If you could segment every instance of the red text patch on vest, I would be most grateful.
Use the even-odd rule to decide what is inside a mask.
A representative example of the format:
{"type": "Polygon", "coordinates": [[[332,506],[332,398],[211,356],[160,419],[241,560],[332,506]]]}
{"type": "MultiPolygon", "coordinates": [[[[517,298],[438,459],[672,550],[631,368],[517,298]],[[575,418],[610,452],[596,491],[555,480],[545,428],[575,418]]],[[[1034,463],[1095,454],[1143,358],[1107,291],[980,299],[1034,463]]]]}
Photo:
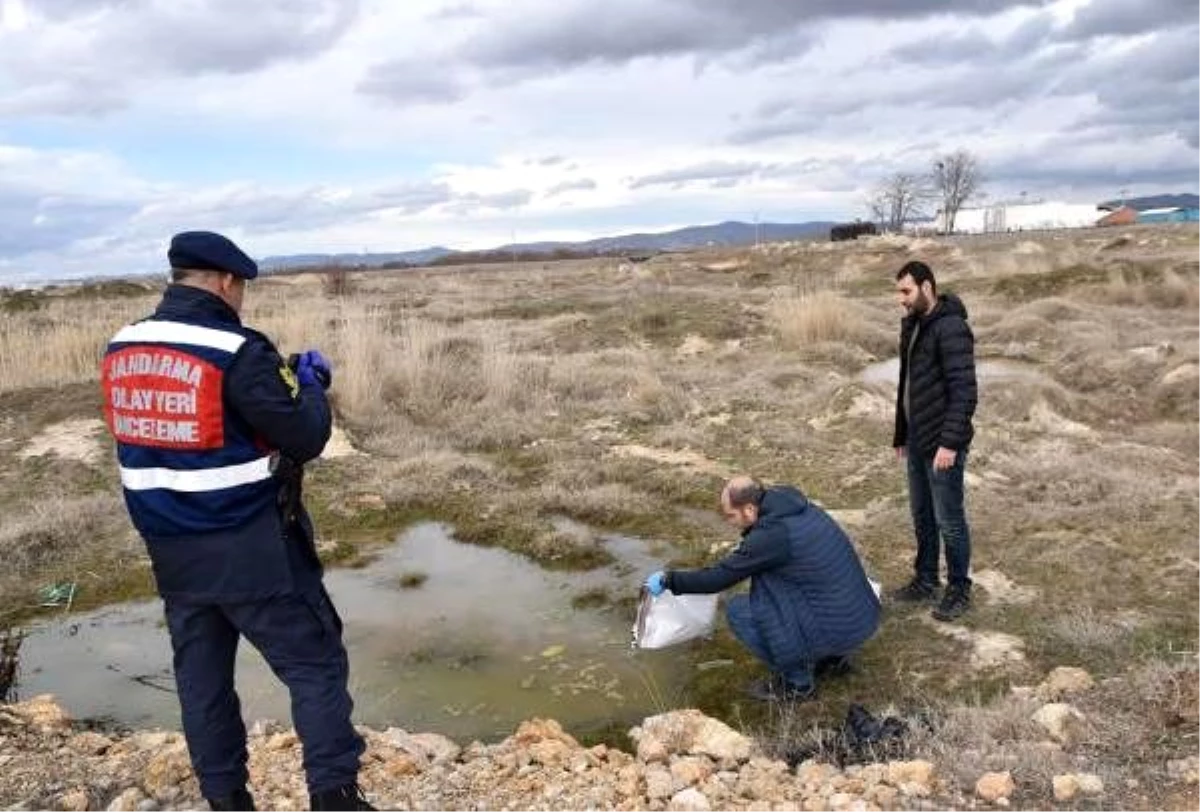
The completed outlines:
{"type": "Polygon", "coordinates": [[[115,439],[120,443],[161,448],[202,450],[218,448],[223,445],[222,371],[214,365],[193,355],[171,348],[139,346],[129,346],[106,356],[102,370],[106,421],[115,439]]]}

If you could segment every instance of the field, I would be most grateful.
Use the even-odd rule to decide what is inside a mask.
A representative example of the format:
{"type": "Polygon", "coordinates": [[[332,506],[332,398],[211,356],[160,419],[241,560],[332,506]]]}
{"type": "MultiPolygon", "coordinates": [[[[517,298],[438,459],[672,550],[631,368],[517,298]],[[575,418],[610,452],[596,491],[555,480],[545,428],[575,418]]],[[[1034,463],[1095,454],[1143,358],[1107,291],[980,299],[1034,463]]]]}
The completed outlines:
{"type": "MultiPolygon", "coordinates": [[[[244,320],[272,336],[285,353],[318,346],[334,360],[338,452],[310,469],[308,497],[327,560],[353,566],[413,520],[449,521],[460,539],[515,550],[549,567],[586,568],[607,555],[588,533],[564,532],[554,518],[676,543],[689,552],[676,565],[709,561],[734,539],[715,511],[723,478],[738,471],[798,487],[833,512],[853,537],[872,573],[890,589],[908,579],[913,549],[903,473],[890,448],[895,383],[863,371],[895,355],[900,312],[892,293],[895,270],[910,258],[923,258],[968,307],[983,377],[966,493],[974,538],[975,606],[959,625],[936,624],[921,609],[887,606],[883,628],[862,654],[857,673],[823,689],[819,702],[794,712],[749,712],[728,700],[730,671],[700,671],[687,696],[701,708],[757,736],[777,753],[824,747],[821,731],[839,722],[849,701],[931,720],[909,744],[969,787],[984,770],[1012,770],[1016,805],[1050,807],[1049,776],[1073,769],[1101,775],[1107,807],[1196,807],[1195,785],[1174,780],[1167,762],[1197,755],[1198,457],[1200,406],[1197,231],[1190,226],[1083,231],[976,241],[877,238],[851,243],[791,243],[658,256],[636,265],[608,259],[385,272],[339,271],[267,278],[251,284],[244,320]],[[1075,703],[1088,720],[1077,745],[1053,750],[1025,711],[1020,686],[1036,685],[1056,665],[1084,668],[1098,685],[1075,703]]],[[[0,557],[0,631],[38,614],[39,588],[75,581],[79,609],[152,592],[147,563],[124,514],[110,444],[100,427],[97,363],[105,341],[121,324],[152,310],[158,292],[135,282],[0,294],[0,557]]],[[[724,632],[696,656],[750,662],[724,632]]],[[[621,610],[633,597],[610,596],[621,610]]]]}

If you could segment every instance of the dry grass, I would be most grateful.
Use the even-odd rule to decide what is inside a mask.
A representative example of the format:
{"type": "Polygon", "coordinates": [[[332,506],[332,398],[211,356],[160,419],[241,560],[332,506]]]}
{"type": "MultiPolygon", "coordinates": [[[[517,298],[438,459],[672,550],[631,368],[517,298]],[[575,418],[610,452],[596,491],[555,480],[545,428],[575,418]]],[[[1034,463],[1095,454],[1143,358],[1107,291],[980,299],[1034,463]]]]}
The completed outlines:
{"type": "Polygon", "coordinates": [[[1195,311],[1200,305],[1200,291],[1195,272],[1189,273],[1178,270],[1169,270],[1162,273],[1161,279],[1149,284],[1122,270],[1111,271],[1106,283],[1088,298],[1110,305],[1171,308],[1180,308],[1195,311]]]}
{"type": "Polygon", "coordinates": [[[127,299],[105,301],[101,307],[88,306],[77,299],[48,298],[35,310],[4,315],[0,322],[0,391],[61,385],[97,379],[99,363],[108,340],[122,325],[145,314],[152,305],[152,299],[131,300],[127,299]]]}
{"type": "MultiPolygon", "coordinates": [[[[895,269],[913,257],[931,261],[943,287],[961,293],[972,313],[980,358],[1024,363],[1030,375],[982,379],[968,491],[976,570],[993,569],[1038,597],[1026,605],[1007,605],[982,591],[963,628],[1019,636],[1027,653],[1024,665],[982,671],[971,668],[968,643],[943,636],[913,615],[889,610],[881,634],[864,649],[862,673],[824,691],[820,703],[787,719],[755,716],[728,688],[754,666],[725,633],[693,656],[734,658],[743,669],[700,673],[680,697],[784,747],[829,746],[825,736],[852,700],[932,721],[933,734],[908,743],[965,788],[985,769],[1013,769],[1022,806],[1049,806],[1048,774],[1059,767],[1009,686],[1035,682],[1054,665],[1081,665],[1103,682],[1087,706],[1096,746],[1066,753],[1067,766],[1159,786],[1165,761],[1197,747],[1168,709],[1188,702],[1176,652],[1197,648],[1198,418],[1200,394],[1195,234],[1183,229],[1138,229],[1120,246],[1099,250],[1114,235],[1089,233],[972,241],[866,241],[856,245],[809,243],[654,258],[654,267],[629,269],[608,260],[357,274],[348,289],[329,289],[318,274],[260,281],[249,290],[246,321],[274,338],[284,354],[318,346],[335,361],[333,399],[339,422],[363,454],[313,464],[307,490],[322,538],[341,551],[385,540],[418,517],[449,521],[464,539],[519,551],[550,566],[592,566],[604,560],[593,536],[563,529],[558,518],[684,545],[679,557],[704,563],[730,534],[712,514],[724,470],[748,470],[772,481],[793,483],[843,515],[871,570],[890,587],[910,575],[912,547],[903,476],[890,451],[892,384],[858,380],[864,365],[894,355],[899,312],[892,299],[895,269]]],[[[32,295],[5,309],[0,341],[0,548],[10,564],[0,581],[0,612],[25,602],[27,588],[81,569],[117,574],[139,555],[123,519],[112,466],[24,460],[18,455],[47,423],[94,414],[96,363],[105,341],[121,323],[150,311],[154,297],[89,290],[86,295],[32,295]]],[[[1174,797],[1165,793],[1105,797],[1137,808],[1174,797]]]]}
{"type": "Polygon", "coordinates": [[[769,307],[769,320],[787,347],[801,348],[816,342],[841,341],[855,343],[863,332],[864,321],[854,304],[838,293],[827,290],[823,290],[781,298],[772,302],[769,307]]]}

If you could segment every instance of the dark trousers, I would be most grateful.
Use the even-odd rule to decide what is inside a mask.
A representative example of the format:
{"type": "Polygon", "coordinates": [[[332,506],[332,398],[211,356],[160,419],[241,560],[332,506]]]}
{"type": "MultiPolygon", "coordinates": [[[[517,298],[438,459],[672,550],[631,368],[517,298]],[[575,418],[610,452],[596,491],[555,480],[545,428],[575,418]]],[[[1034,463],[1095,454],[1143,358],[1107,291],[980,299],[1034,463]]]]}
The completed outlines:
{"type": "Polygon", "coordinates": [[[813,686],[813,664],[809,662],[799,666],[783,668],[772,658],[754,621],[748,596],[743,593],[729,598],[726,603],[726,616],[731,630],[737,639],[773,672],[784,680],[789,686],[801,690],[807,690],[813,686]]]}
{"type": "Polygon", "coordinates": [[[926,457],[910,446],[907,451],[907,471],[910,505],[917,545],[915,572],[918,579],[929,584],[939,584],[939,554],[944,543],[949,585],[967,588],[972,584],[969,575],[971,551],[971,542],[964,501],[964,479],[967,451],[958,451],[953,467],[943,471],[934,471],[932,456],[926,457]]]}
{"type": "Polygon", "coordinates": [[[234,683],[235,654],[242,635],[257,649],[290,692],[293,723],[303,746],[303,762],[310,794],[355,783],[364,744],[350,722],[353,704],[347,688],[349,673],[348,658],[341,639],[342,623],[322,585],[303,592],[254,602],[226,604],[193,604],[165,601],[166,618],[174,652],[174,669],[185,734],[193,767],[205,798],[220,798],[247,784],[246,732],[234,683]]]}

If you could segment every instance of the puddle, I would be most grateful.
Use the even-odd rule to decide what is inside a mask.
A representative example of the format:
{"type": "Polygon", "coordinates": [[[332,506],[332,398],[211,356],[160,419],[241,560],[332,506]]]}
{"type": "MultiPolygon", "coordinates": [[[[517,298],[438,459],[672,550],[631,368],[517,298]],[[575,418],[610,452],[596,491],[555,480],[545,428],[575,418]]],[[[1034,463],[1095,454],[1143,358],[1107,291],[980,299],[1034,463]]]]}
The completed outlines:
{"type": "MultiPolygon", "coordinates": [[[[983,381],[1019,380],[1038,383],[1048,383],[1052,382],[1045,374],[1032,365],[1010,360],[998,359],[976,359],[976,379],[983,381]]],[[[859,380],[868,383],[882,383],[896,385],[899,374],[899,358],[892,358],[885,361],[870,364],[858,374],[859,380]]]]}
{"type": "MultiPolygon", "coordinates": [[[[613,722],[630,723],[663,710],[661,703],[677,700],[689,666],[678,651],[632,652],[629,647],[632,611],[619,608],[575,609],[571,601],[588,590],[603,589],[614,599],[635,595],[645,572],[669,558],[669,551],[627,537],[600,535],[617,563],[585,574],[550,572],[508,551],[459,543],[438,523],[413,526],[367,568],[328,571],[325,582],[345,623],[357,723],[440,733],[462,741],[497,739],[509,734],[522,719],[553,717],[575,732],[595,731],[613,722]],[[405,589],[401,584],[405,576],[425,575],[419,586],[405,589]]],[[[75,718],[103,719],[126,727],[180,727],[168,641],[158,600],[81,613],[31,629],[21,649],[21,669],[16,687],[22,697],[52,692],[75,718]]],[[[287,690],[273,677],[256,651],[247,644],[239,648],[237,680],[245,720],[290,720],[287,690]]]]}

